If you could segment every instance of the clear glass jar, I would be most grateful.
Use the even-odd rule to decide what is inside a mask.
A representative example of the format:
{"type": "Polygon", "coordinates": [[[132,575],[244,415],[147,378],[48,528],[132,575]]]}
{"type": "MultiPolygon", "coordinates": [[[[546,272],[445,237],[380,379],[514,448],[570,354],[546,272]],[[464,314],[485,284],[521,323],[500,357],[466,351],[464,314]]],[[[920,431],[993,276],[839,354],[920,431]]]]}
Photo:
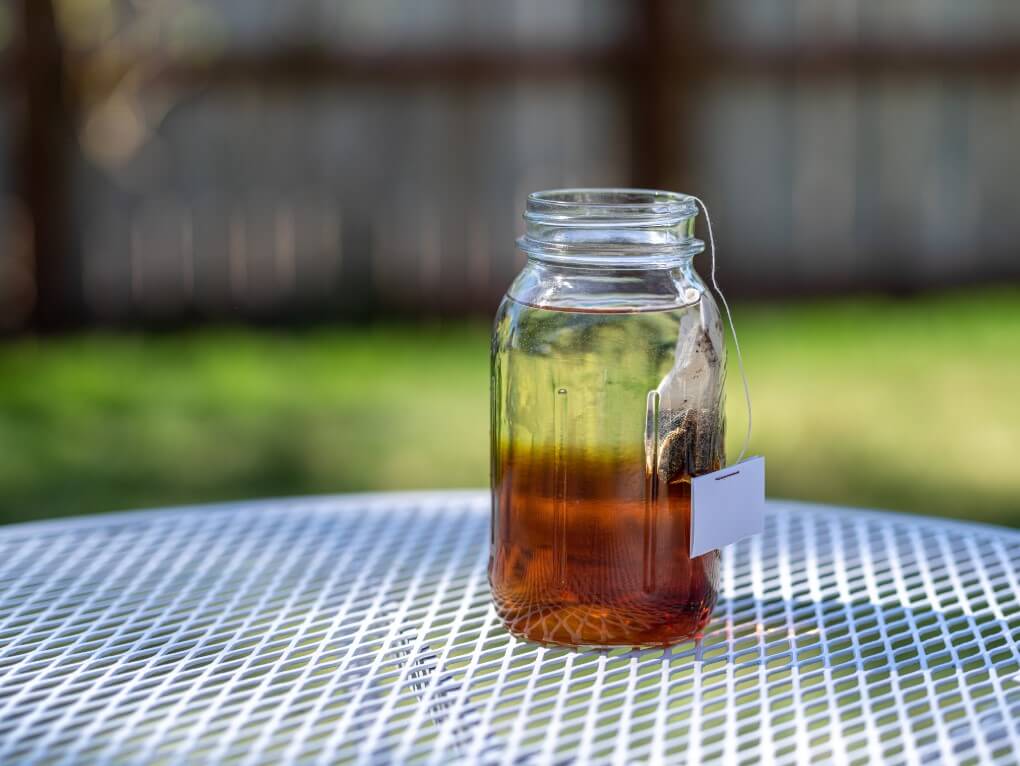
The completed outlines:
{"type": "Polygon", "coordinates": [[[718,596],[719,551],[689,558],[691,477],[718,469],[725,464],[723,407],[725,360],[723,327],[716,302],[693,268],[692,260],[705,246],[692,236],[697,206],[687,195],[657,191],[614,189],[540,191],[529,196],[525,216],[527,229],[518,244],[529,260],[507,292],[495,319],[491,361],[492,526],[489,577],[496,609],[512,634],[535,641],[569,646],[665,646],[696,636],[707,622],[718,596]]]}

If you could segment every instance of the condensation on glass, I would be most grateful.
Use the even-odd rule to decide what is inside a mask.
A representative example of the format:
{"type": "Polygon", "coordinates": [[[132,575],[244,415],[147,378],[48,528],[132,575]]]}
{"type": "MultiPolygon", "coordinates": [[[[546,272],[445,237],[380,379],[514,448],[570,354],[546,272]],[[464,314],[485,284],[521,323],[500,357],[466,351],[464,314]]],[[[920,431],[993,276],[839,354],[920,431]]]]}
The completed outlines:
{"type": "Polygon", "coordinates": [[[715,301],[693,268],[692,260],[705,246],[692,236],[697,206],[687,195],[657,191],[616,189],[573,189],[531,193],[525,210],[526,234],[517,243],[529,258],[503,299],[495,320],[491,362],[492,523],[489,574],[495,607],[511,633],[537,642],[576,646],[663,646],[695,637],[707,622],[716,601],[720,567],[717,550],[693,559],[689,556],[691,478],[724,466],[723,390],[725,366],[723,327],[715,301]]]}

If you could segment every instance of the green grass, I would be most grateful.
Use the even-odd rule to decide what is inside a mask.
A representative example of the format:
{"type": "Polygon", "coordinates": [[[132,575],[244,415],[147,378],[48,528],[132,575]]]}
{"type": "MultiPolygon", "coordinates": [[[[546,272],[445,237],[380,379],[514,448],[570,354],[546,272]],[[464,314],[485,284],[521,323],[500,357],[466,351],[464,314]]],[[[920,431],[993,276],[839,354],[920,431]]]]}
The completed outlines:
{"type": "MultiPolygon", "coordinates": [[[[212,500],[358,490],[484,486],[488,470],[488,327],[479,324],[327,329],[294,333],[217,330],[158,336],[102,334],[53,339],[23,339],[0,346],[0,521],[212,500]]],[[[971,292],[903,301],[878,299],[738,307],[736,317],[754,396],[755,430],[751,449],[768,457],[768,489],[771,496],[914,511],[1020,526],[1020,475],[1015,456],[1020,438],[1020,291],[971,292]]],[[[737,454],[745,420],[738,376],[731,356],[728,404],[730,455],[737,454]]]]}

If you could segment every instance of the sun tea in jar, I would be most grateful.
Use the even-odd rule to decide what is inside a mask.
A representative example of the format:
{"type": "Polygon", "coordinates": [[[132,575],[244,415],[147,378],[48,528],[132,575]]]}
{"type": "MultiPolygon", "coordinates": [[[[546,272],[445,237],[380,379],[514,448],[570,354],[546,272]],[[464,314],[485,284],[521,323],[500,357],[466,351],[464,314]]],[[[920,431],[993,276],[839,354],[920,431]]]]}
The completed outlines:
{"type": "Polygon", "coordinates": [[[491,361],[492,528],[489,573],[495,608],[511,633],[533,641],[570,646],[664,646],[695,637],[707,623],[718,596],[720,552],[690,558],[691,479],[725,465],[723,399],[725,360],[723,326],[716,302],[693,268],[693,257],[705,248],[692,234],[697,210],[694,198],[670,192],[618,189],[574,189],[532,193],[525,208],[526,234],[517,242],[529,260],[506,293],[495,319],[491,361]]]}

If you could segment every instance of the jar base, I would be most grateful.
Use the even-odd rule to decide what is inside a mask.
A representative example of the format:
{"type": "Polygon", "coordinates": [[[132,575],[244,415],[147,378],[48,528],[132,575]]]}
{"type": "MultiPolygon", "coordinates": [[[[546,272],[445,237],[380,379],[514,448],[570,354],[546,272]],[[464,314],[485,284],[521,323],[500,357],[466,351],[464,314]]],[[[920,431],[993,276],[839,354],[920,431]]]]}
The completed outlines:
{"type": "Polygon", "coordinates": [[[590,606],[571,605],[564,607],[531,608],[525,613],[500,613],[504,627],[517,638],[546,646],[601,649],[626,647],[635,649],[665,648],[699,639],[710,620],[713,604],[692,610],[683,610],[671,615],[659,615],[659,620],[651,620],[648,615],[636,614],[621,610],[590,606]]]}

